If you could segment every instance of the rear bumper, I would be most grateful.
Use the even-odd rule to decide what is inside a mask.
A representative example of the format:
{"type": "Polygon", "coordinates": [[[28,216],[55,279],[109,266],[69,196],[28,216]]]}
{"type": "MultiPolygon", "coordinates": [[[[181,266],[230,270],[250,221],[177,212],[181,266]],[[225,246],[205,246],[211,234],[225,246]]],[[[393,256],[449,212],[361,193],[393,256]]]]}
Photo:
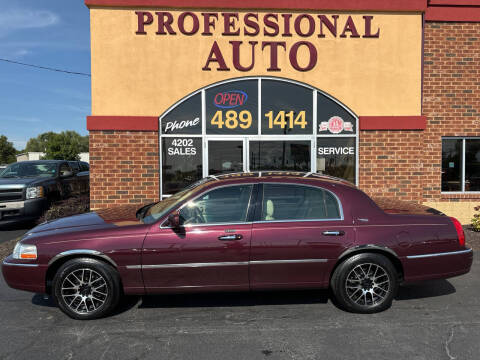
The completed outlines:
{"type": "Polygon", "coordinates": [[[402,259],[404,270],[404,282],[412,282],[435,279],[448,278],[465,274],[469,272],[471,268],[473,260],[473,249],[467,249],[458,251],[419,255],[408,256],[402,259]]]}
{"type": "Polygon", "coordinates": [[[32,199],[23,201],[15,202],[6,202],[0,203],[0,226],[8,224],[17,222],[34,220],[40,217],[43,213],[48,207],[48,202],[46,198],[41,198],[39,199],[32,199]]]}
{"type": "Polygon", "coordinates": [[[45,293],[45,278],[47,267],[46,265],[34,264],[19,260],[16,260],[9,256],[2,262],[2,270],[3,276],[6,282],[11,288],[33,292],[40,293],[45,293]]]}

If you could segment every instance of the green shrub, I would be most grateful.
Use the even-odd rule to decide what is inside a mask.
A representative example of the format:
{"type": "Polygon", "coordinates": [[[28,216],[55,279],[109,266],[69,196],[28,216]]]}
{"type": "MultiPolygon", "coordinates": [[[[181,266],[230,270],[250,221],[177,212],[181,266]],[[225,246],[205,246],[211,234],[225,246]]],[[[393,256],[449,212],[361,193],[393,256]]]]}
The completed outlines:
{"type": "Polygon", "coordinates": [[[480,211],[480,206],[478,206],[473,209],[477,212],[474,216],[473,216],[471,224],[472,226],[472,230],[478,232],[480,232],[480,216],[479,209],[480,211]]]}
{"type": "Polygon", "coordinates": [[[53,204],[42,216],[37,222],[40,223],[74,215],[85,213],[91,211],[89,206],[90,202],[89,196],[80,196],[67,199],[53,204]]]}

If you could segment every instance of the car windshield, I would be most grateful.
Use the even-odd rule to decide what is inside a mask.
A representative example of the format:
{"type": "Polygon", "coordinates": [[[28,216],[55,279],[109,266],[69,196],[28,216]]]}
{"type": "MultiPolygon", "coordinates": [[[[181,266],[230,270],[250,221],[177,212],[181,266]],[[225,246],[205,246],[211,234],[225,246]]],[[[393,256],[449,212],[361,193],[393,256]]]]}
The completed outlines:
{"type": "Polygon", "coordinates": [[[0,178],[13,178],[36,177],[54,177],[56,173],[56,163],[15,163],[10,165],[2,171],[0,173],[0,178]]]}
{"type": "Polygon", "coordinates": [[[142,221],[147,224],[153,223],[165,215],[178,204],[186,199],[199,190],[202,186],[208,182],[213,181],[213,178],[204,178],[190,185],[183,190],[159,202],[153,204],[148,207],[143,216],[142,221]]]}

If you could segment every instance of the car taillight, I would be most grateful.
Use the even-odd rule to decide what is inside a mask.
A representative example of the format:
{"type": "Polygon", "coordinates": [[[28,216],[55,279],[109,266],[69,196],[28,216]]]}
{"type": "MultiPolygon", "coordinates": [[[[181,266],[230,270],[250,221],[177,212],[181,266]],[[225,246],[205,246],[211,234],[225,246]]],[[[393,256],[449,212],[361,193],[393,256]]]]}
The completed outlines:
{"type": "Polygon", "coordinates": [[[465,245],[465,236],[462,225],[461,224],[456,218],[452,217],[450,217],[454,225],[457,232],[458,240],[460,246],[464,247],[465,245]]]}

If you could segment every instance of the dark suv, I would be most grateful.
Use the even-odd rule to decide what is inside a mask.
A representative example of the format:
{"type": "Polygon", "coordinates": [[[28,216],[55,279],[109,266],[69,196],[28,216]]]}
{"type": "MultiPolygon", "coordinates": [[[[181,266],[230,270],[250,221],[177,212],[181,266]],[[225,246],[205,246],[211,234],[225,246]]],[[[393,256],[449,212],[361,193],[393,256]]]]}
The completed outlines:
{"type": "Polygon", "coordinates": [[[87,162],[54,160],[43,160],[39,161],[28,161],[15,163],[0,171],[0,226],[12,222],[35,220],[49,207],[52,202],[68,198],[75,195],[88,194],[89,190],[89,166],[87,162]]]}

